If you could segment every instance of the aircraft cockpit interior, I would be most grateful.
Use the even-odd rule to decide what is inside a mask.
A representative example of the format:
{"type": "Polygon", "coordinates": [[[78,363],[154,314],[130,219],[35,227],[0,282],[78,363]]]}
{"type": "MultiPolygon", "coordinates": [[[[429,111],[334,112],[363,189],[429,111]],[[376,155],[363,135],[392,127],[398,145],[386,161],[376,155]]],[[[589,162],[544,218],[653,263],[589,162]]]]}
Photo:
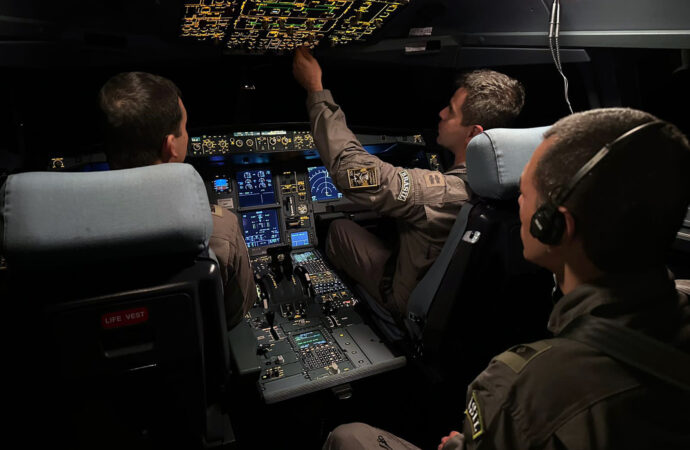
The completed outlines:
{"type": "MultiPolygon", "coordinates": [[[[482,418],[480,389],[468,389],[488,364],[505,364],[517,374],[548,349],[524,344],[553,338],[553,313],[563,295],[563,273],[531,255],[526,243],[535,220],[524,218],[535,158],[553,124],[580,111],[622,107],[642,110],[690,135],[690,2],[667,0],[662,7],[649,0],[495,0],[488,2],[465,0],[145,0],[53,2],[34,0],[0,5],[0,239],[0,295],[7,310],[6,366],[11,375],[11,423],[26,441],[69,448],[321,449],[333,429],[347,423],[368,423],[424,448],[472,448],[498,424],[482,418]],[[157,89],[175,89],[172,114],[161,91],[147,91],[146,79],[112,105],[104,86],[120,75],[156,76],[157,89]],[[488,71],[504,77],[474,96],[466,77],[488,71]],[[121,166],[113,155],[119,142],[136,158],[121,166]],[[153,137],[153,148],[138,147],[155,127],[169,126],[176,127],[153,137]],[[464,447],[438,446],[452,438],[451,429],[464,433],[464,447]],[[484,119],[480,108],[506,109],[514,101],[514,111],[484,119]],[[116,141],[121,130],[129,130],[136,140],[116,141]],[[230,223],[235,231],[225,236],[218,225],[230,223]]],[[[690,286],[690,207],[663,262],[683,290],[690,286]]],[[[651,146],[634,171],[615,176],[645,180],[661,150],[651,146]]],[[[400,448],[383,433],[363,448],[400,448]]],[[[570,228],[583,222],[575,215],[570,228]]]]}
{"type": "MultiPolygon", "coordinates": [[[[259,294],[256,305],[249,313],[247,321],[260,348],[258,358],[248,358],[252,363],[240,371],[256,370],[260,375],[261,395],[269,404],[404,366],[405,357],[390,350],[356,312],[360,296],[326,258],[324,245],[329,222],[337,218],[349,218],[372,222],[379,218],[378,214],[347,199],[337,188],[319,156],[308,124],[283,124],[279,129],[218,129],[191,133],[189,162],[195,166],[204,180],[210,202],[236,214],[247,246],[259,294]]],[[[403,165],[438,166],[438,154],[429,151],[421,134],[357,134],[367,152],[403,165]]],[[[245,341],[239,338],[229,340],[233,354],[240,354],[248,349],[236,344],[245,341]]],[[[249,330],[241,327],[230,334],[249,330]]],[[[254,354],[256,345],[252,345],[249,349],[254,354]]]]}

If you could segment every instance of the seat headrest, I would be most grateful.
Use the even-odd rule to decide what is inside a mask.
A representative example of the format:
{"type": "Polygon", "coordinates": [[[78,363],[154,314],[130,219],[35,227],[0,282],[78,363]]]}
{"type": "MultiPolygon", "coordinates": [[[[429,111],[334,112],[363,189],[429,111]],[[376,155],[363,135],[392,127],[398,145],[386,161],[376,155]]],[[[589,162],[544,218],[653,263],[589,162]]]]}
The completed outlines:
{"type": "Polygon", "coordinates": [[[469,185],[474,194],[486,198],[501,200],[507,200],[519,196],[519,180],[523,169],[534,151],[543,140],[543,134],[550,128],[549,126],[524,129],[492,129],[475,136],[470,142],[467,149],[467,173],[469,185]]]}
{"type": "Polygon", "coordinates": [[[21,266],[48,266],[61,267],[72,264],[78,265],[115,260],[139,260],[143,257],[157,257],[199,253],[208,245],[213,225],[207,194],[203,181],[194,168],[187,164],[168,163],[152,166],[105,172],[83,173],[63,173],[35,172],[12,175],[7,180],[0,197],[3,224],[2,251],[10,267],[21,266]]]}

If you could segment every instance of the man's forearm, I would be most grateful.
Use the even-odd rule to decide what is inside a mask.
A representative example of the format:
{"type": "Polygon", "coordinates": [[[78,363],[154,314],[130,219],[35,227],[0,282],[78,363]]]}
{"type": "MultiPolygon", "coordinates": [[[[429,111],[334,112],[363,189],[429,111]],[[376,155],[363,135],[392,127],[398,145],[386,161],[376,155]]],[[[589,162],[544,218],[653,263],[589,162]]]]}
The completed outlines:
{"type": "Polygon", "coordinates": [[[330,173],[337,171],[338,160],[343,152],[361,152],[365,155],[369,155],[364,149],[347,125],[344,113],[334,101],[329,89],[317,92],[310,92],[307,99],[307,106],[314,140],[322,160],[330,173]]]}

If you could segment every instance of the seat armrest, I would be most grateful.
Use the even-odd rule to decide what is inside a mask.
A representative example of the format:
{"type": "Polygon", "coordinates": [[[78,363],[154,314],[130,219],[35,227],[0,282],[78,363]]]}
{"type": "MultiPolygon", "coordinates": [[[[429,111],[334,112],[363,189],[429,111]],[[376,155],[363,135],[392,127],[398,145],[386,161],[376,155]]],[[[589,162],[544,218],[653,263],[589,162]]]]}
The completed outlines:
{"type": "Polygon", "coordinates": [[[229,331],[227,335],[230,347],[230,353],[232,358],[233,364],[239,375],[244,376],[256,374],[258,376],[261,370],[257,356],[257,341],[250,327],[245,321],[241,321],[239,324],[229,331]]]}

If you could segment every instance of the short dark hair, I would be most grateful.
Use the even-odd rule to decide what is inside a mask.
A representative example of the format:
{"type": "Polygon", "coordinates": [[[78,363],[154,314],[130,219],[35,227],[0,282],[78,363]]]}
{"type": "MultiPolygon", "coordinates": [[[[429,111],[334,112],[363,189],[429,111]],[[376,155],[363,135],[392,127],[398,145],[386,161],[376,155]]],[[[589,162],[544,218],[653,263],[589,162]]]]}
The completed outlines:
{"type": "Polygon", "coordinates": [[[463,74],[457,81],[457,87],[467,89],[467,96],[462,107],[463,125],[480,125],[485,129],[510,126],[521,111],[525,100],[525,90],[520,82],[504,74],[490,70],[482,69],[463,74]]]}
{"type": "MultiPolygon", "coordinates": [[[[576,186],[571,195],[564,203],[576,220],[576,231],[582,238],[584,249],[589,259],[601,270],[608,273],[633,272],[664,264],[667,253],[685,216],[690,198],[690,149],[687,138],[673,124],[666,124],[661,129],[652,127],[622,141],[576,186]]],[[[565,187],[579,169],[603,147],[628,131],[642,124],[657,120],[652,114],[627,108],[606,108],[575,114],[560,120],[545,133],[545,138],[555,140],[536,166],[535,183],[541,200],[553,197],[557,191],[565,187]]]]}
{"type": "Polygon", "coordinates": [[[174,134],[177,138],[181,131],[182,111],[178,101],[181,96],[179,88],[170,80],[156,75],[140,72],[129,72],[116,75],[109,79],[101,89],[99,95],[99,105],[105,116],[105,148],[111,168],[137,167],[152,164],[159,158],[162,145],[167,135],[174,134]]]}

